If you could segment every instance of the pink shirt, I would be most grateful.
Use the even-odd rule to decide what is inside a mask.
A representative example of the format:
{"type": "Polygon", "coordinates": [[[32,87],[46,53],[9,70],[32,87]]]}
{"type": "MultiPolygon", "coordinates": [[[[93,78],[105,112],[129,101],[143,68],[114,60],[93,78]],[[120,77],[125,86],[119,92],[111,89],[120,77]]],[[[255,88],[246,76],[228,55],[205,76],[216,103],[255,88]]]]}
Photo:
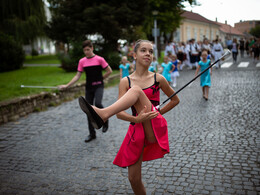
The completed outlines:
{"type": "Polygon", "coordinates": [[[79,72],[83,72],[83,70],[86,74],[86,87],[89,88],[91,87],[103,85],[103,81],[102,70],[108,67],[108,63],[106,62],[104,58],[97,55],[96,55],[93,57],[89,58],[85,57],[79,60],[78,69],[79,72]]]}

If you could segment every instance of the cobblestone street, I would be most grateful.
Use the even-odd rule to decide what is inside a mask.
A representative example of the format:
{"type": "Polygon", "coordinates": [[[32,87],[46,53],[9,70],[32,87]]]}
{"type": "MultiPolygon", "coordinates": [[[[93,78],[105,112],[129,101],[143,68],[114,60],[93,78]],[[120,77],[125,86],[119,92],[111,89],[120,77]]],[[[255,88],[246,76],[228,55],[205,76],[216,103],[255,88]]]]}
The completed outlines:
{"type": "MultiPolygon", "coordinates": [[[[199,79],[179,94],[180,104],[164,116],[168,122],[170,153],[162,159],[144,162],[142,171],[144,184],[147,189],[147,194],[210,194],[214,195],[227,194],[246,194],[255,195],[260,194],[260,138],[259,134],[260,128],[260,69],[254,68],[246,69],[213,69],[212,84],[209,96],[209,101],[205,101],[202,97],[202,91],[199,85],[199,79]]],[[[113,165],[113,161],[126,133],[129,123],[118,119],[114,115],[110,120],[110,124],[108,132],[97,131],[97,139],[89,143],[83,142],[88,133],[86,117],[80,109],[77,99],[38,113],[33,113],[15,122],[11,122],[0,126],[0,194],[60,194],[64,195],[85,194],[133,194],[129,183],[127,170],[113,165]]],[[[108,106],[116,100],[118,92],[117,86],[105,89],[103,101],[104,106],[108,106]]],[[[177,88],[182,86],[194,76],[195,70],[185,70],[180,72],[177,88]]],[[[161,101],[167,98],[162,95],[161,101]]]]}

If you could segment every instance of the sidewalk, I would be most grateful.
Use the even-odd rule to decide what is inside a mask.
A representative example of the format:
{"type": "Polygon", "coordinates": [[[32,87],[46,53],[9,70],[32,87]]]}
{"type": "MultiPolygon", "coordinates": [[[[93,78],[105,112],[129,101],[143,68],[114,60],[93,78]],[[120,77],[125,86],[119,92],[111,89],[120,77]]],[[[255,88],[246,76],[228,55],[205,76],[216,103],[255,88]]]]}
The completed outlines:
{"type": "MultiPolygon", "coordinates": [[[[170,152],[164,158],[143,163],[142,171],[144,184],[147,189],[148,194],[244,194],[256,195],[260,193],[260,171],[259,164],[260,160],[259,115],[260,111],[259,102],[259,89],[260,83],[259,78],[260,70],[238,71],[225,71],[217,69],[213,71],[209,102],[203,99],[198,80],[179,94],[180,104],[164,116],[168,122],[170,152]]],[[[125,136],[129,123],[118,119],[114,115],[110,120],[110,126],[107,134],[97,130],[97,139],[89,143],[83,142],[88,133],[86,117],[80,109],[77,99],[70,102],[66,102],[57,107],[51,108],[44,112],[30,114],[16,122],[8,123],[0,126],[0,194],[60,194],[64,195],[79,194],[133,194],[127,176],[127,169],[120,168],[112,164],[114,158],[125,136]]],[[[118,92],[117,87],[106,88],[103,100],[104,106],[108,106],[116,100],[118,92]]],[[[178,87],[182,86],[194,76],[195,71],[181,71],[178,80],[178,87]]],[[[161,101],[167,98],[162,94],[161,101]]]]}

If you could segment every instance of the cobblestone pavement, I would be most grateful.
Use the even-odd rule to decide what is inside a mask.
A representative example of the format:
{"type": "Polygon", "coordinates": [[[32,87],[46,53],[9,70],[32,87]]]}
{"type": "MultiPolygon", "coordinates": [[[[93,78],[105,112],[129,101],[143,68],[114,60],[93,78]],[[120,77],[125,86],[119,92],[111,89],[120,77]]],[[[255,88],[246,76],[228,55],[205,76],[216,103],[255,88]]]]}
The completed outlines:
{"type": "MultiPolygon", "coordinates": [[[[209,102],[203,99],[198,80],[179,94],[180,104],[173,110],[165,114],[169,127],[169,139],[171,152],[165,158],[143,163],[142,171],[144,183],[147,189],[148,194],[210,194],[214,195],[223,194],[260,194],[260,139],[259,135],[260,125],[260,106],[260,69],[248,69],[226,70],[222,69],[213,71],[209,102]]],[[[85,143],[84,139],[88,134],[86,118],[80,109],[76,99],[40,113],[33,113],[18,121],[5,124],[0,127],[0,194],[60,194],[64,195],[79,194],[133,194],[127,178],[127,169],[120,168],[112,164],[114,158],[122,142],[128,127],[128,122],[118,120],[115,116],[110,119],[110,127],[107,133],[97,132],[97,139],[89,143],[85,143]]],[[[105,106],[109,105],[116,100],[118,91],[117,87],[112,87],[105,90],[104,101],[105,106]]],[[[194,70],[184,70],[178,80],[178,87],[182,86],[194,76],[194,70]]],[[[162,101],[166,98],[162,95],[162,101]]]]}

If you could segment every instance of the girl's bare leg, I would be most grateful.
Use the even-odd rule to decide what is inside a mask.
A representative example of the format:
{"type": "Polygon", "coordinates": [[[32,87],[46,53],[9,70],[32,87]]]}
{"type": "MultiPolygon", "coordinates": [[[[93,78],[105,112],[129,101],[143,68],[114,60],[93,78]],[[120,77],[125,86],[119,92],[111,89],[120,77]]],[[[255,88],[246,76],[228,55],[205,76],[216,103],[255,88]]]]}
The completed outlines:
{"type": "Polygon", "coordinates": [[[142,182],[141,168],[143,156],[143,151],[141,155],[141,156],[135,164],[128,167],[128,178],[129,180],[134,193],[134,194],[139,195],[145,195],[146,193],[146,191],[142,182]]]}
{"type": "Polygon", "coordinates": [[[205,86],[205,96],[208,100],[209,88],[208,86],[205,86]]]}
{"type": "MultiPolygon", "coordinates": [[[[134,106],[138,114],[139,113],[143,110],[144,106],[146,106],[147,110],[147,112],[150,112],[152,107],[150,101],[145,94],[142,89],[138,86],[133,86],[119,99],[113,104],[112,105],[102,109],[92,106],[95,110],[104,121],[105,121],[110,117],[122,111],[127,109],[132,106],[134,106]]],[[[145,132],[145,136],[148,142],[155,142],[156,140],[152,127],[150,120],[149,120],[142,122],[145,132]]]]}
{"type": "Polygon", "coordinates": [[[205,87],[202,87],[203,97],[205,97],[205,87]]]}

